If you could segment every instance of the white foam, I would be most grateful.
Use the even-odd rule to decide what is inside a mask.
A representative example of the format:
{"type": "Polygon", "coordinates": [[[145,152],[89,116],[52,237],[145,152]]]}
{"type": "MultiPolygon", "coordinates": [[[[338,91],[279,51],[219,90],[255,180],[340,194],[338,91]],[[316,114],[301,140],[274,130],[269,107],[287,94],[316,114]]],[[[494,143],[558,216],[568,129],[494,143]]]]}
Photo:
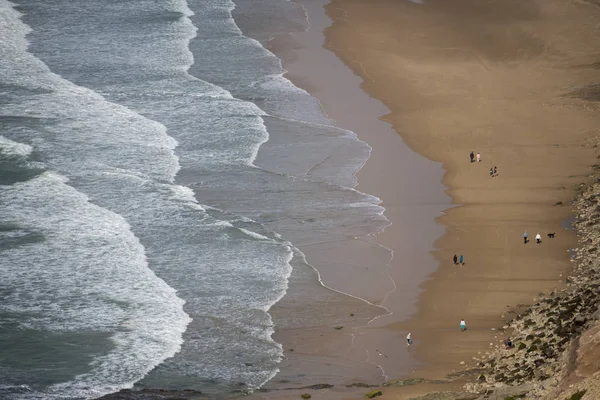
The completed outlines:
{"type": "Polygon", "coordinates": [[[33,148],[27,144],[15,142],[4,137],[4,136],[0,135],[0,152],[9,155],[15,155],[24,157],[29,156],[32,152],[33,148]]]}
{"type": "Polygon", "coordinates": [[[267,237],[252,231],[242,228],[237,228],[241,231],[247,235],[253,238],[260,240],[273,241],[273,240],[267,237]]]}
{"type": "Polygon", "coordinates": [[[212,224],[215,226],[219,226],[231,228],[234,227],[230,222],[222,220],[217,220],[212,224]]]}
{"type": "Polygon", "coordinates": [[[15,291],[5,298],[2,306],[8,311],[21,314],[20,327],[39,331],[64,332],[93,331],[110,333],[115,349],[93,360],[90,372],[78,376],[72,381],[51,386],[45,398],[59,398],[79,393],[88,397],[104,394],[132,384],[165,359],[174,355],[182,345],[182,334],[191,320],[183,310],[183,301],[177,297],[175,291],[149,269],[142,245],[132,233],[127,222],[117,215],[89,203],[88,198],[68,185],[57,174],[45,173],[36,178],[7,187],[0,192],[0,199],[5,205],[0,212],[3,221],[10,221],[23,229],[43,234],[46,240],[28,246],[4,251],[0,267],[4,283],[15,291]]]}
{"type": "Polygon", "coordinates": [[[169,188],[173,194],[173,199],[186,203],[192,206],[197,210],[201,211],[205,211],[204,207],[200,205],[195,197],[193,190],[185,186],[179,185],[170,185],[169,188]]]}

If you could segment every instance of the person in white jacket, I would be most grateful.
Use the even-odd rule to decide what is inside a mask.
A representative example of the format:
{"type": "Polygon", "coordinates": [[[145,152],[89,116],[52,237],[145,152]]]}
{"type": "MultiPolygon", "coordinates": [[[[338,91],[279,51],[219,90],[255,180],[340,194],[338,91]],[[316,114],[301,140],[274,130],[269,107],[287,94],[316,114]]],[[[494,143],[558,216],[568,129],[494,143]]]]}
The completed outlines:
{"type": "Polygon", "coordinates": [[[536,241],[537,244],[541,243],[542,238],[540,234],[538,232],[535,237],[536,241]]]}

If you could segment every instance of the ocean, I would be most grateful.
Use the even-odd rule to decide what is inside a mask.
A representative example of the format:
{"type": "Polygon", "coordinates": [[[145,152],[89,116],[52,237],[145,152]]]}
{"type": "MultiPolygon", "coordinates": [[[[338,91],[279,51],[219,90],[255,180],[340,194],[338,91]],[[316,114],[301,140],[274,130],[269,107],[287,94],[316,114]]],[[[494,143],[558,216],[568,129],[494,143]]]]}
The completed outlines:
{"type": "Polygon", "coordinates": [[[90,399],[125,388],[160,387],[195,389],[216,397],[238,391],[257,389],[277,375],[283,347],[272,338],[275,327],[269,311],[286,293],[292,271],[320,269],[304,258],[302,244],[377,233],[389,224],[376,197],[357,191],[355,174],[367,160],[371,149],[352,132],[340,129],[323,112],[317,100],[285,79],[281,61],[264,47],[273,34],[306,30],[309,22],[300,4],[284,0],[183,0],[95,1],[69,0],[0,2],[0,354],[0,399],[90,399]]]}

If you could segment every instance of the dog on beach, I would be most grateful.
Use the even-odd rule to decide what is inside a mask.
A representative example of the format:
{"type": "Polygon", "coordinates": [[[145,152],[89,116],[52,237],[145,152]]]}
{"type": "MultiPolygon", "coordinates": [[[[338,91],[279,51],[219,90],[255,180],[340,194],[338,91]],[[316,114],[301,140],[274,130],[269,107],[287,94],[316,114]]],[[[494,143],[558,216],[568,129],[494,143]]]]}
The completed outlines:
{"type": "Polygon", "coordinates": [[[549,233],[547,234],[548,238],[554,238],[555,236],[555,232],[553,233],[549,233]]]}

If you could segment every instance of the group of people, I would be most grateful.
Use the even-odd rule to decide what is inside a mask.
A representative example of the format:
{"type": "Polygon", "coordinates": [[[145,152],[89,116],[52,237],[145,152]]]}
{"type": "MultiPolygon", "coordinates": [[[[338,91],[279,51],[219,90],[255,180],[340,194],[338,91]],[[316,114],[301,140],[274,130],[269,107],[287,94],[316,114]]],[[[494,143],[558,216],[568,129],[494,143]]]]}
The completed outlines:
{"type": "Polygon", "coordinates": [[[475,155],[473,151],[471,151],[470,156],[471,163],[475,162],[480,162],[481,160],[481,156],[479,152],[475,155]]]}
{"type": "Polygon", "coordinates": [[[464,265],[464,259],[463,255],[460,255],[460,257],[457,257],[456,253],[455,255],[454,253],[453,260],[454,265],[455,265],[459,264],[464,265]]]}
{"type": "MultiPolygon", "coordinates": [[[[476,154],[472,151],[471,150],[470,157],[470,161],[471,163],[476,162],[481,162],[481,155],[478,151],[476,154]]],[[[497,168],[495,165],[492,169],[491,167],[489,173],[490,173],[490,177],[494,177],[498,175],[497,168]]]]}
{"type": "MultiPolygon", "coordinates": [[[[542,239],[542,238],[540,234],[541,233],[537,233],[535,237],[536,243],[539,244],[541,243],[542,239]]],[[[528,239],[528,235],[527,231],[523,233],[524,244],[527,244],[529,240],[528,239]]]]}

